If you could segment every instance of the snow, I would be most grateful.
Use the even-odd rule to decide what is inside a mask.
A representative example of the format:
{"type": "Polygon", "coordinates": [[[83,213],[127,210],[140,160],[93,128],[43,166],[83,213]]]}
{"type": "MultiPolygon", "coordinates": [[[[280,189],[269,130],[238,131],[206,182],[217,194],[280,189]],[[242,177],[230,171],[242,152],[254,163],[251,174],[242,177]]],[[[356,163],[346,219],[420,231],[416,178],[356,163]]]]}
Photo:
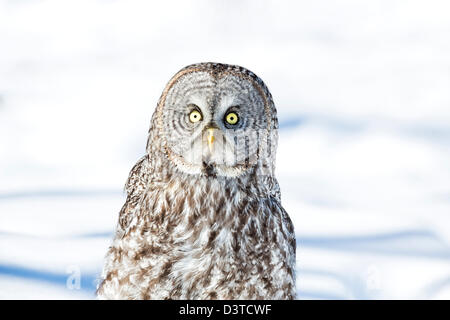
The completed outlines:
{"type": "Polygon", "coordinates": [[[97,279],[124,199],[123,184],[133,164],[143,155],[150,118],[163,87],[171,76],[185,65],[205,60],[243,65],[258,74],[266,83],[274,96],[280,119],[280,140],[277,158],[277,172],[282,192],[282,203],[294,221],[298,242],[298,293],[300,299],[450,299],[450,21],[448,17],[450,6],[447,1],[330,1],[187,1],[154,3],[146,1],[3,1],[0,9],[0,299],[93,299],[97,279]]]}

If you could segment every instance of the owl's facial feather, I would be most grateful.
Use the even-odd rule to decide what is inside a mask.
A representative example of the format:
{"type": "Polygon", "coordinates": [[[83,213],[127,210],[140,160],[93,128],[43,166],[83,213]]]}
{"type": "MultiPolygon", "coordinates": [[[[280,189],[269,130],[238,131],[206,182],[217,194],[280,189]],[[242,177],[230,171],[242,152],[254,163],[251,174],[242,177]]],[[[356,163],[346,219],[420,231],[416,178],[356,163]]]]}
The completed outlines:
{"type": "Polygon", "coordinates": [[[214,171],[217,175],[234,176],[241,174],[257,162],[262,137],[266,135],[268,119],[265,110],[264,99],[250,80],[230,74],[225,74],[221,76],[213,75],[207,72],[192,72],[181,77],[168,91],[163,108],[163,118],[164,134],[169,150],[173,154],[172,160],[180,170],[192,174],[203,174],[214,171]]]}

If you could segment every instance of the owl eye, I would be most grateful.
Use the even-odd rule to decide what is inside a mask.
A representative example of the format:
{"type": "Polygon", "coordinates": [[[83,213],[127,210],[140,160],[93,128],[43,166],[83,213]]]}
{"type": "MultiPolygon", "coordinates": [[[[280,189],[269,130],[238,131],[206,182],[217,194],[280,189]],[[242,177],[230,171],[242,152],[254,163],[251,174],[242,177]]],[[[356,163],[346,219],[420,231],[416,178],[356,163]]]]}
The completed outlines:
{"type": "Polygon", "coordinates": [[[225,120],[226,122],[231,125],[235,125],[239,120],[239,119],[238,115],[234,112],[230,112],[226,115],[225,120]]]}
{"type": "Polygon", "coordinates": [[[195,123],[201,120],[202,120],[202,116],[200,112],[197,110],[192,110],[189,115],[189,120],[193,123],[195,123]]]}

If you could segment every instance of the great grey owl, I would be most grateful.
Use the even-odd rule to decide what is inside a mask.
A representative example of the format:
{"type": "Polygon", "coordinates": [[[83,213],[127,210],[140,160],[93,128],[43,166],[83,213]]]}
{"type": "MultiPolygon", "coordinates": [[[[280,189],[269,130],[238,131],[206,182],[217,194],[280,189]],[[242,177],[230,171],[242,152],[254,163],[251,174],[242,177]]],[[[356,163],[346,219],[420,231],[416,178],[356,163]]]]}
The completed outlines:
{"type": "Polygon", "coordinates": [[[107,254],[101,282],[97,291],[100,299],[295,299],[295,261],[296,243],[293,225],[288,215],[281,205],[279,185],[274,175],[278,122],[272,96],[260,78],[244,67],[215,63],[201,63],[184,67],[170,80],[161,96],[151,121],[145,156],[141,158],[131,170],[125,187],[127,199],[120,212],[116,234],[107,254]]]}

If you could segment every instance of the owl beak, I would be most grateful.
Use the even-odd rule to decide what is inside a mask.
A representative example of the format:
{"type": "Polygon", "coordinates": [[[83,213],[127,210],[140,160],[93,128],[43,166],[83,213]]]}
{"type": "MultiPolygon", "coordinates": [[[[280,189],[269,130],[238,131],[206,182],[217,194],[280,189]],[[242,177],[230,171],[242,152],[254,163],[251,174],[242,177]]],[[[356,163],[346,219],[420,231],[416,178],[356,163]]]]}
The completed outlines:
{"type": "Polygon", "coordinates": [[[211,128],[207,129],[207,138],[208,146],[210,153],[212,153],[214,149],[213,142],[214,144],[215,138],[215,130],[214,128],[211,128]]]}
{"type": "Polygon", "coordinates": [[[207,137],[209,152],[213,152],[214,148],[214,141],[216,138],[214,137],[215,129],[211,128],[210,128],[206,130],[208,135],[207,137]]]}

